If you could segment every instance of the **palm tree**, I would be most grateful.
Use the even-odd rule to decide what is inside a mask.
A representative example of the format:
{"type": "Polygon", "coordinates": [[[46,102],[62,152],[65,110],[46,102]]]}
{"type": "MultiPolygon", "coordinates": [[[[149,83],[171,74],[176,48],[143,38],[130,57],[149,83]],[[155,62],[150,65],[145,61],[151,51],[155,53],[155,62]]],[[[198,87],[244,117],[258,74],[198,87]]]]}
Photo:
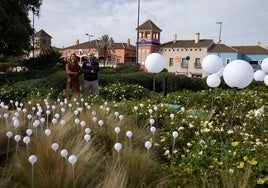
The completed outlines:
{"type": "Polygon", "coordinates": [[[49,42],[49,41],[44,38],[40,38],[37,42],[37,47],[39,50],[41,55],[42,54],[48,54],[49,52],[50,50],[51,52],[51,46],[49,42]]]}
{"type": "Polygon", "coordinates": [[[109,51],[114,49],[114,42],[112,38],[113,37],[111,37],[107,34],[102,35],[99,39],[100,40],[99,43],[99,47],[100,49],[104,49],[104,61],[105,59],[104,67],[108,62],[108,53],[109,51]]]}

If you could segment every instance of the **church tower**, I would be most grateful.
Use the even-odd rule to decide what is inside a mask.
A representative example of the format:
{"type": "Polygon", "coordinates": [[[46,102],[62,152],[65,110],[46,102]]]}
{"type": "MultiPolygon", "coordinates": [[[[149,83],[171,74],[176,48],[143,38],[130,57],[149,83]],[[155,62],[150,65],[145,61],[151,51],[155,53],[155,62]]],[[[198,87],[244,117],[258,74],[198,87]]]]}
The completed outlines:
{"type": "Polygon", "coordinates": [[[160,45],[160,33],[162,30],[157,26],[149,19],[137,28],[138,32],[139,32],[138,41],[138,62],[140,65],[144,65],[145,60],[148,55],[155,52],[156,47],[160,45]]]}

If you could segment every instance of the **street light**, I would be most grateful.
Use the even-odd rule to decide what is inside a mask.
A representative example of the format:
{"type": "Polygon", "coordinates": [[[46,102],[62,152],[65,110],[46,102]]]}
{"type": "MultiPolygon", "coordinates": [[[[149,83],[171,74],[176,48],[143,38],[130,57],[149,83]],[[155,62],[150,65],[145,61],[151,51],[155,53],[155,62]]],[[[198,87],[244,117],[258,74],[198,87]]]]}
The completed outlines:
{"type": "Polygon", "coordinates": [[[218,46],[218,55],[219,57],[220,50],[221,36],[221,34],[222,22],[217,22],[215,23],[220,25],[219,37],[218,46]]]}
{"type": "Polygon", "coordinates": [[[139,51],[138,53],[139,47],[138,48],[139,44],[139,24],[140,10],[140,0],[138,0],[138,10],[137,25],[137,33],[136,48],[136,64],[138,65],[139,62],[138,61],[139,51]]]}
{"type": "Polygon", "coordinates": [[[87,35],[89,38],[89,54],[90,52],[90,37],[91,37],[95,36],[87,33],[84,34],[87,35]]]}
{"type": "Polygon", "coordinates": [[[35,55],[34,57],[35,51],[35,43],[34,36],[35,34],[34,21],[35,7],[32,7],[32,11],[33,21],[33,31],[34,31],[32,39],[33,41],[33,61],[35,61],[35,55]]]}

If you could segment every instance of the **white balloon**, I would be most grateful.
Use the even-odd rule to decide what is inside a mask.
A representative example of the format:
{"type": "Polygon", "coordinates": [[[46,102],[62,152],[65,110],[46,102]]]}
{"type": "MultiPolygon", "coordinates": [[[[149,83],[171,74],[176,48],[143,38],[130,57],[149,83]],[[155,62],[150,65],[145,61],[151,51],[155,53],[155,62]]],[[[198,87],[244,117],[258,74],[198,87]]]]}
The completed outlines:
{"type": "Polygon", "coordinates": [[[60,126],[61,124],[62,126],[65,125],[65,120],[61,120],[60,122],[60,126]]]}
{"type": "Polygon", "coordinates": [[[176,116],[173,114],[174,113],[170,114],[170,118],[172,119],[176,116]]]}
{"type": "Polygon", "coordinates": [[[263,70],[257,70],[254,74],[254,80],[257,81],[264,81],[264,76],[265,78],[266,74],[263,70]]]}
{"type": "Polygon", "coordinates": [[[86,122],[85,121],[81,121],[80,124],[82,128],[86,125],[86,122]]]}
{"type": "Polygon", "coordinates": [[[99,126],[103,126],[104,123],[103,120],[99,120],[98,122],[99,126]]]}
{"type": "Polygon", "coordinates": [[[212,74],[208,76],[206,80],[207,85],[212,88],[215,88],[219,86],[221,81],[219,76],[216,74],[212,74]]]}
{"type": "Polygon", "coordinates": [[[157,53],[151,53],[151,54],[147,56],[145,62],[145,66],[148,71],[149,72],[153,73],[157,73],[161,72],[164,68],[166,64],[164,57],[161,54],[157,53]]]}
{"type": "Polygon", "coordinates": [[[223,64],[221,58],[218,56],[213,54],[209,54],[211,55],[208,55],[203,59],[202,64],[202,68],[204,71],[204,72],[213,74],[219,71],[220,71],[223,66],[223,64]]]}
{"type": "Polygon", "coordinates": [[[57,151],[59,147],[58,143],[53,143],[51,146],[52,149],[56,152],[57,151]]]}
{"type": "Polygon", "coordinates": [[[268,58],[265,58],[262,62],[261,67],[264,72],[268,73],[268,58]]]}
{"type": "Polygon", "coordinates": [[[91,138],[89,134],[85,134],[84,136],[84,140],[86,140],[88,142],[91,138]]]}
{"type": "Polygon", "coordinates": [[[33,166],[34,162],[35,164],[37,160],[37,157],[34,155],[31,155],[28,159],[28,160],[33,166]]]}
{"type": "Polygon", "coordinates": [[[268,85],[268,75],[266,75],[264,79],[264,82],[267,87],[268,85]]]}
{"type": "Polygon", "coordinates": [[[63,157],[67,157],[68,153],[69,152],[65,149],[62,149],[60,153],[61,156],[63,157]]]}
{"type": "Polygon", "coordinates": [[[90,128],[86,128],[85,131],[86,134],[88,134],[92,131],[91,130],[90,128]]]}
{"type": "Polygon", "coordinates": [[[146,141],[145,143],[145,147],[149,150],[151,148],[152,144],[150,141],[146,141]]]}
{"type": "Polygon", "coordinates": [[[71,163],[73,166],[77,161],[77,157],[75,155],[71,155],[71,157],[70,155],[68,159],[69,163],[71,163]]]}
{"type": "Polygon", "coordinates": [[[175,131],[172,133],[172,135],[174,138],[178,137],[178,133],[179,132],[175,131]]]}
{"type": "Polygon", "coordinates": [[[19,120],[17,119],[15,119],[13,123],[13,125],[16,129],[19,125],[19,120]]]}
{"type": "Polygon", "coordinates": [[[114,145],[115,151],[116,149],[118,153],[121,149],[122,147],[122,144],[121,143],[117,143],[114,145]]]}
{"type": "Polygon", "coordinates": [[[153,125],[155,122],[155,120],[153,119],[151,119],[149,120],[151,125],[153,125]]]}
{"type": "Polygon", "coordinates": [[[132,136],[132,131],[127,131],[126,134],[127,137],[131,138],[132,136]]]}
{"type": "Polygon", "coordinates": [[[225,82],[229,87],[241,89],[246,87],[252,82],[254,74],[254,71],[251,65],[247,62],[243,60],[235,60],[231,62],[225,67],[223,74],[223,77],[225,82]]]}

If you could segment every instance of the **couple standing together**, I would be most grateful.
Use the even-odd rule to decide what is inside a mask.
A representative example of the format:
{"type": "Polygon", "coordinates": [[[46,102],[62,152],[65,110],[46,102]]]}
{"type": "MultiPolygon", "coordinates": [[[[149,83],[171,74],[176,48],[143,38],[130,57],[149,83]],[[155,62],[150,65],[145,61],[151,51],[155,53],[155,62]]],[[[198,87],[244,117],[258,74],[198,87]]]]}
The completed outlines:
{"type": "Polygon", "coordinates": [[[94,95],[99,95],[98,70],[99,72],[99,63],[94,60],[94,55],[92,54],[89,55],[89,60],[83,62],[82,67],[78,64],[78,58],[75,53],[70,56],[70,60],[66,65],[67,80],[66,89],[66,99],[69,100],[71,95],[70,92],[73,91],[74,95],[79,96],[80,94],[80,85],[79,78],[82,73],[84,78],[83,80],[84,92],[85,97],[89,96],[91,90],[94,95]]]}

